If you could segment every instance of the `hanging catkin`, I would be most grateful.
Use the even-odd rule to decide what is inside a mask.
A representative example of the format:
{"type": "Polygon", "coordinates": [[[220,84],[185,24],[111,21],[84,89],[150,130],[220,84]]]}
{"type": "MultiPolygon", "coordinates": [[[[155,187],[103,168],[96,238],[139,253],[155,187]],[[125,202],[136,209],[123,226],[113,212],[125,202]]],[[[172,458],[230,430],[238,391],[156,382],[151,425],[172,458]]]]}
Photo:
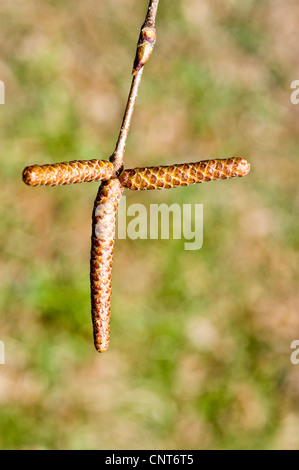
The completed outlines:
{"type": "Polygon", "coordinates": [[[100,352],[104,352],[108,348],[110,331],[110,309],[111,287],[112,261],[113,257],[115,230],[115,222],[117,209],[123,190],[123,189],[118,179],[111,179],[101,185],[94,204],[92,223],[91,269],[90,271],[92,316],[94,339],[95,348],[100,352]]]}

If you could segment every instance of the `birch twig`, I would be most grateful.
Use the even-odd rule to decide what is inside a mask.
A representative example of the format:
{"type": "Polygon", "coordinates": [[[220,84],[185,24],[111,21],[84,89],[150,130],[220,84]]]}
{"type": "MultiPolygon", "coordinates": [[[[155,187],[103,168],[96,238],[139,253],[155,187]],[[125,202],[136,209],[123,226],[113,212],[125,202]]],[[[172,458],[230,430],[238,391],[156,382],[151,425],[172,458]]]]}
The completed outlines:
{"type": "Polygon", "coordinates": [[[137,46],[137,49],[133,69],[133,76],[132,83],[125,111],[121,128],[115,150],[110,160],[114,165],[116,174],[123,168],[124,162],[124,156],[126,144],[135,106],[139,88],[143,72],[143,67],[150,57],[156,40],[156,33],[155,24],[159,0],[151,0],[148,9],[145,21],[142,27],[137,46]]]}

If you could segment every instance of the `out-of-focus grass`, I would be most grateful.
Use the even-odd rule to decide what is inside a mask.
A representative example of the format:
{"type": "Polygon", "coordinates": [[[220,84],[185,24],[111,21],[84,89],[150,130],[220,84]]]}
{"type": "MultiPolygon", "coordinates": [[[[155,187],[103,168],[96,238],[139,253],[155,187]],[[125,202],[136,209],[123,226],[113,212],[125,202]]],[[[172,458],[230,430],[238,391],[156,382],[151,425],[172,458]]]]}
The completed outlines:
{"type": "Polygon", "coordinates": [[[126,194],[128,203],[204,203],[204,245],[200,251],[184,251],[184,240],[117,240],[113,270],[111,346],[101,357],[93,349],[89,299],[89,260],[91,212],[98,184],[58,188],[28,188],[20,181],[24,165],[84,158],[108,158],[114,148],[130,83],[130,74],[138,33],[148,3],[135,0],[43,2],[0,2],[1,28],[0,78],[6,85],[6,104],[0,106],[1,178],[0,340],[5,343],[6,363],[0,366],[0,448],[5,449],[47,448],[52,449],[122,449],[298,448],[299,404],[299,369],[290,363],[290,343],[299,336],[298,251],[298,119],[299,107],[290,104],[290,83],[299,77],[297,57],[299,6],[295,0],[255,1],[162,0],[158,16],[158,39],[154,55],[146,68],[126,152],[126,166],[172,163],[235,155],[245,156],[253,167],[250,175],[243,179],[149,194],[126,194]]]}

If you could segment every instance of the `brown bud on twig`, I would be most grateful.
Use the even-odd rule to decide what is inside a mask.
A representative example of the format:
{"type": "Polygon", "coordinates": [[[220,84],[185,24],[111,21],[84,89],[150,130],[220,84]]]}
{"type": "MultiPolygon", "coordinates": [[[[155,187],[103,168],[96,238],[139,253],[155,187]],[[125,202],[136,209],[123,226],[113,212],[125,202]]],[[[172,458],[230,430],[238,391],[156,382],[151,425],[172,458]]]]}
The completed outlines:
{"type": "Polygon", "coordinates": [[[94,343],[98,352],[103,352],[108,348],[110,332],[110,310],[111,288],[112,261],[114,248],[115,226],[115,221],[117,208],[122,195],[123,189],[118,179],[112,179],[103,183],[99,190],[94,206],[93,215],[91,257],[91,268],[90,273],[91,289],[92,316],[94,339],[94,343]]]}
{"type": "Polygon", "coordinates": [[[125,170],[120,174],[119,179],[121,183],[125,188],[133,190],[142,190],[167,189],[215,180],[225,179],[245,176],[250,170],[250,166],[248,162],[241,158],[230,158],[228,159],[221,159],[201,161],[197,163],[177,164],[170,166],[166,166],[143,168],[138,168],[129,170],[125,170]]]}
{"type": "Polygon", "coordinates": [[[50,186],[64,185],[78,183],[95,181],[108,180],[114,172],[114,166],[110,161],[94,160],[64,162],[55,164],[37,165],[26,167],[23,172],[23,180],[27,185],[34,186],[39,186],[43,185],[50,186]]]}
{"type": "Polygon", "coordinates": [[[140,35],[137,47],[136,57],[135,58],[133,70],[133,74],[136,74],[146,63],[149,59],[152,53],[156,40],[156,30],[154,26],[145,25],[142,29],[140,35]]]}

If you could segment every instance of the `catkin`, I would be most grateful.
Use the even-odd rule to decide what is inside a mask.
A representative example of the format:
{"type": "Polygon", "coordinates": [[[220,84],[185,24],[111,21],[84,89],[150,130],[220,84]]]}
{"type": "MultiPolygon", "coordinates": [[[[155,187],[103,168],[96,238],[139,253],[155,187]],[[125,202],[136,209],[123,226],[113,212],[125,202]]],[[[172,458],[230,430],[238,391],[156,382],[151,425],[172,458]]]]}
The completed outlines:
{"type": "Polygon", "coordinates": [[[226,159],[221,159],[207,160],[195,163],[181,164],[175,164],[171,166],[166,166],[142,168],[137,168],[129,170],[125,170],[120,174],[119,179],[121,183],[125,188],[133,190],[144,190],[167,189],[215,180],[225,179],[245,176],[250,170],[250,165],[245,159],[239,158],[230,158],[226,159]]]}
{"type": "Polygon", "coordinates": [[[91,296],[94,343],[98,352],[103,352],[108,348],[110,332],[110,311],[112,262],[114,246],[115,230],[115,223],[117,208],[122,195],[123,189],[118,179],[111,179],[101,185],[95,201],[93,213],[90,279],[91,281],[91,296]]]}
{"type": "Polygon", "coordinates": [[[112,175],[114,171],[113,163],[107,161],[92,159],[94,160],[64,162],[55,164],[37,165],[26,167],[23,172],[23,180],[27,185],[34,186],[39,186],[43,185],[50,186],[64,185],[78,183],[104,180],[108,180],[112,175]]]}

